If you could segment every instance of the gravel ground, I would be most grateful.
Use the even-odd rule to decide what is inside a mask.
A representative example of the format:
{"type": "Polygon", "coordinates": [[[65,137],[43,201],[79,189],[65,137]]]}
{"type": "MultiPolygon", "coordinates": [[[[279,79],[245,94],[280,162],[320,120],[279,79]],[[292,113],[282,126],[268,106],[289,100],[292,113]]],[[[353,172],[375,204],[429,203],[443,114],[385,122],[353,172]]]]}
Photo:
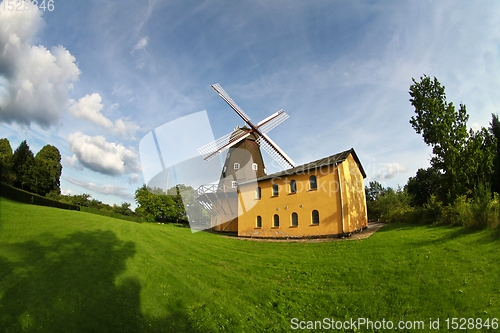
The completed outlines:
{"type": "Polygon", "coordinates": [[[307,242],[311,243],[320,242],[327,242],[349,240],[355,240],[364,239],[369,237],[376,232],[386,224],[378,222],[373,222],[368,224],[368,228],[360,232],[352,234],[350,237],[340,238],[332,238],[334,237],[326,238],[310,238],[296,239],[292,238],[288,239],[262,238],[253,238],[233,236],[220,236],[220,237],[237,239],[240,240],[252,241],[271,242],[307,242]]]}

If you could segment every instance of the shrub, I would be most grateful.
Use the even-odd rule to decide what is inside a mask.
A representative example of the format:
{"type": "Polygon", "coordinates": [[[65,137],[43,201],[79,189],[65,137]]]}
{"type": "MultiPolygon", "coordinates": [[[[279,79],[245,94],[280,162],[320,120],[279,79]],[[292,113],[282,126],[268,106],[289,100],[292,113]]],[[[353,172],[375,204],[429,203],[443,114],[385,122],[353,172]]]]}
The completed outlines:
{"type": "Polygon", "coordinates": [[[467,224],[467,221],[471,220],[471,205],[469,201],[465,195],[457,197],[454,202],[450,205],[443,207],[443,214],[441,218],[441,222],[445,224],[452,225],[456,225],[463,226],[467,224]]]}
{"type": "Polygon", "coordinates": [[[495,194],[494,198],[492,198],[491,193],[489,186],[483,184],[479,184],[474,195],[471,205],[471,211],[470,218],[466,221],[465,225],[469,227],[475,227],[479,228],[490,227],[496,227],[498,220],[499,209],[498,198],[498,194],[495,194]]]}
{"type": "Polygon", "coordinates": [[[413,209],[410,205],[410,197],[406,191],[399,188],[395,190],[389,188],[383,195],[379,196],[377,200],[374,204],[374,208],[377,209],[380,214],[380,220],[383,222],[406,222],[412,214],[413,209]]]}
{"type": "Polygon", "coordinates": [[[79,210],[78,206],[49,199],[50,198],[45,197],[19,189],[3,183],[0,183],[0,192],[1,196],[12,200],[25,203],[45,206],[66,209],[75,210],[79,210]]]}
{"type": "Polygon", "coordinates": [[[423,223],[430,224],[438,222],[441,218],[443,213],[443,207],[442,202],[441,202],[437,200],[435,195],[431,195],[427,202],[424,206],[422,220],[423,223]]]}

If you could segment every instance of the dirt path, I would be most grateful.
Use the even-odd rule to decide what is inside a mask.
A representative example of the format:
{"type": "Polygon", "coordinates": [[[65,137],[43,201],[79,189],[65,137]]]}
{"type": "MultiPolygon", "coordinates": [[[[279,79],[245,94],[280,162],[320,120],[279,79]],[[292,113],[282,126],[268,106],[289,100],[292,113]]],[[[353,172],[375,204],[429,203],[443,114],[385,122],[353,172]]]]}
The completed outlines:
{"type": "Polygon", "coordinates": [[[332,238],[302,239],[277,239],[269,238],[265,239],[261,238],[253,238],[233,236],[218,236],[220,237],[236,239],[241,240],[251,241],[270,242],[308,242],[312,243],[317,242],[327,242],[349,240],[355,240],[364,239],[369,237],[376,232],[386,224],[378,222],[368,223],[368,228],[358,233],[353,234],[349,237],[341,238],[332,238]]]}

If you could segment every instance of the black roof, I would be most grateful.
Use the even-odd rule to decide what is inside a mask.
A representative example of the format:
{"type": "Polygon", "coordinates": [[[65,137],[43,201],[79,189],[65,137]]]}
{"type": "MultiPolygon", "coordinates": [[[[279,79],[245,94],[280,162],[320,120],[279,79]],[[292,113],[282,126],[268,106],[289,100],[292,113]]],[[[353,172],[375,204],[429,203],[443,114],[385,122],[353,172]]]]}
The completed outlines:
{"type": "Polygon", "coordinates": [[[257,181],[265,180],[277,177],[292,175],[298,173],[303,173],[308,170],[315,169],[325,166],[334,164],[338,164],[342,162],[348,158],[351,154],[358,165],[363,178],[366,178],[366,174],[353,148],[342,152],[331,156],[327,157],[311,162],[292,168],[272,174],[257,178],[257,181]]]}

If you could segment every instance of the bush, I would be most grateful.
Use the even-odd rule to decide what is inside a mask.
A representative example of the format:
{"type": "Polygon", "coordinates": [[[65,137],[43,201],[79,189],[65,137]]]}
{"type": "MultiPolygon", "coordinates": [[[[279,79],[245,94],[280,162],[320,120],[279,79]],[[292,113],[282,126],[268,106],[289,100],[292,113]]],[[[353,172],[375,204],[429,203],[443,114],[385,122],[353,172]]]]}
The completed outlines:
{"type": "Polygon", "coordinates": [[[431,195],[428,201],[424,206],[423,213],[423,218],[422,222],[426,224],[431,224],[440,221],[441,218],[443,214],[443,207],[442,202],[441,202],[437,200],[435,195],[431,195]]]}
{"type": "Polygon", "coordinates": [[[443,214],[441,218],[441,222],[445,224],[452,225],[466,226],[467,221],[471,220],[471,205],[469,201],[465,195],[457,197],[454,202],[450,205],[443,207],[443,214]]]}
{"type": "Polygon", "coordinates": [[[466,221],[465,225],[469,227],[475,227],[480,228],[489,227],[493,228],[497,226],[498,222],[499,209],[498,198],[498,194],[495,194],[494,198],[492,198],[491,193],[489,186],[483,184],[479,184],[475,193],[474,198],[471,204],[471,211],[470,218],[466,221]]]}
{"type": "Polygon", "coordinates": [[[388,188],[386,192],[382,195],[378,197],[377,201],[373,204],[374,208],[380,213],[380,220],[387,223],[394,222],[406,222],[409,218],[412,213],[413,209],[410,205],[410,198],[405,190],[399,188],[395,190],[388,188]]]}
{"type": "Polygon", "coordinates": [[[78,206],[49,199],[50,198],[45,197],[32,193],[19,189],[3,183],[0,183],[0,192],[1,196],[11,200],[29,204],[32,204],[45,206],[66,209],[75,210],[79,210],[78,206]]]}

